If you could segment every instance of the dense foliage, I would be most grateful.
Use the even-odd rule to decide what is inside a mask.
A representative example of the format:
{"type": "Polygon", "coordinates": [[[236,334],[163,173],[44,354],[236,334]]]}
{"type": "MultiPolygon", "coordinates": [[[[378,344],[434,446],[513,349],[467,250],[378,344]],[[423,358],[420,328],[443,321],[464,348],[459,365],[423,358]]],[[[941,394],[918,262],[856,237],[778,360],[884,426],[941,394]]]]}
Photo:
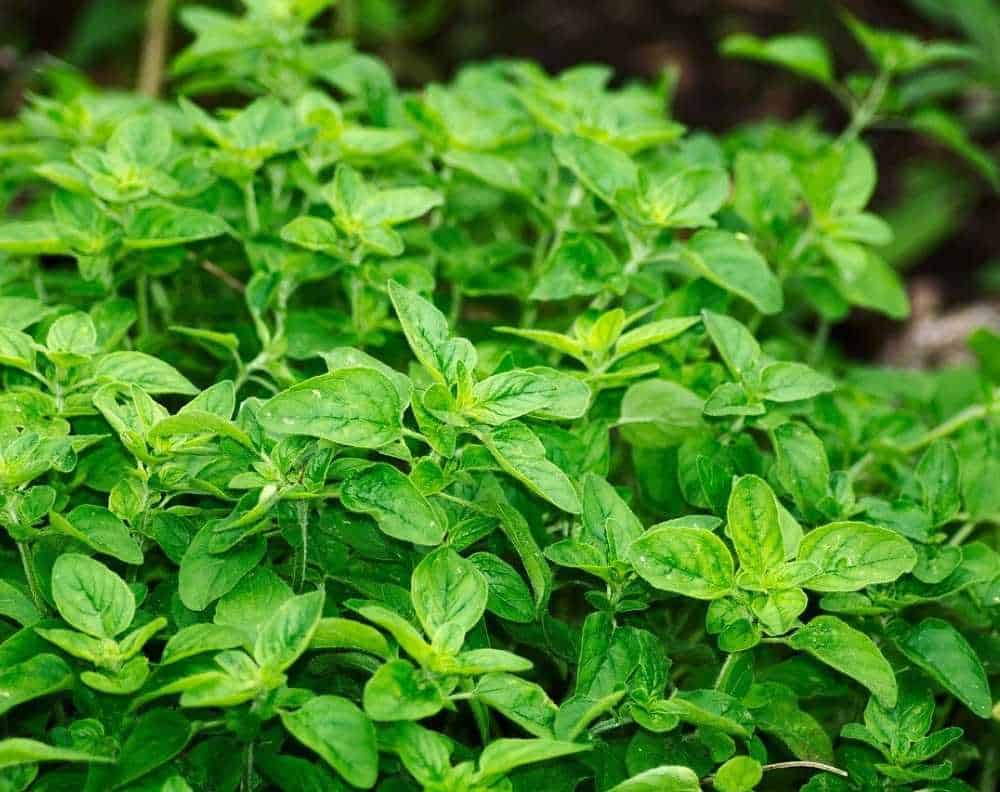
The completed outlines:
{"type": "Polygon", "coordinates": [[[248,0],[244,16],[186,6],[193,42],[172,65],[179,101],[94,91],[65,75],[1,131],[0,197],[11,218],[0,226],[0,522],[5,532],[0,559],[0,790],[165,790],[602,790],[946,790],[993,789],[998,774],[1000,642],[1000,432],[995,420],[1000,343],[988,330],[975,335],[979,367],[935,372],[887,371],[850,363],[828,345],[829,328],[856,307],[905,318],[907,294],[878,251],[892,233],[867,207],[876,183],[876,162],[859,135],[887,119],[939,137],[992,180],[996,170],[925,86],[975,66],[968,48],[847,24],[872,57],[873,73],[838,80],[824,45],[804,36],[728,39],[726,53],[777,63],[829,87],[852,113],[843,135],[830,136],[813,121],[761,124],[715,139],[667,118],[670,82],[612,88],[607,69],[586,65],[553,77],[524,61],[468,66],[451,83],[403,93],[380,61],[309,34],[327,0],[248,0]]]}

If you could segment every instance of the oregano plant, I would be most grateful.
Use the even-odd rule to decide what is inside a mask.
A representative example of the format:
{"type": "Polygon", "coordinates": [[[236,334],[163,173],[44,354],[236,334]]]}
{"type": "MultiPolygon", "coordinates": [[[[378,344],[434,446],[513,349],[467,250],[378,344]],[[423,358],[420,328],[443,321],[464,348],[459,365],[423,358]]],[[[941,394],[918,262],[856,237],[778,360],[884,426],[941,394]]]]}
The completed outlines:
{"type": "Polygon", "coordinates": [[[505,60],[464,66],[450,82],[402,90],[383,63],[321,33],[331,0],[247,0],[237,13],[184,4],[179,17],[193,38],[173,62],[170,97],[103,91],[78,81],[32,97],[2,131],[0,254],[0,790],[429,790],[433,792],[785,790],[836,792],[994,789],[1000,772],[1000,337],[978,333],[973,362],[959,368],[907,372],[847,358],[829,332],[856,309],[903,320],[910,310],[904,285],[879,252],[893,231],[870,207],[879,169],[865,134],[886,122],[941,140],[994,182],[997,167],[922,86],[969,66],[976,52],[958,42],[926,42],[844,16],[873,69],[839,77],[826,45],[811,36],[728,37],[722,52],[780,66],[831,91],[847,108],[846,128],[832,131],[812,119],[760,122],[713,137],[671,118],[669,83],[617,82],[606,67],[585,64],[552,76],[532,62],[505,60]]]}

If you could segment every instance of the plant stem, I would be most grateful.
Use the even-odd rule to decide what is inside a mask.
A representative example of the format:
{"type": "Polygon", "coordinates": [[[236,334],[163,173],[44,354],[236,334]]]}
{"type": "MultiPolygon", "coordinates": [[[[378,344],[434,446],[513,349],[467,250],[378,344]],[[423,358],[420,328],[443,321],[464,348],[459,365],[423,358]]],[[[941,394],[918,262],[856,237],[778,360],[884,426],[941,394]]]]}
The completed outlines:
{"type": "Polygon", "coordinates": [[[899,447],[905,453],[912,453],[925,447],[937,440],[949,436],[963,427],[967,424],[985,417],[997,409],[996,400],[1000,398],[1000,387],[992,392],[993,403],[973,405],[963,410],[941,424],[927,432],[915,441],[899,447]]]}
{"type": "Polygon", "coordinates": [[[251,235],[256,235],[260,229],[260,224],[254,184],[252,178],[243,185],[245,208],[248,220],[249,228],[251,235]]]}
{"type": "MultiPolygon", "coordinates": [[[[998,410],[997,404],[1000,399],[1000,388],[995,388],[990,395],[990,402],[983,404],[973,405],[963,410],[937,426],[929,430],[915,440],[905,444],[897,446],[897,450],[904,454],[911,454],[924,448],[937,440],[942,439],[958,431],[969,423],[985,418],[998,410]]],[[[862,474],[875,459],[874,452],[868,451],[848,470],[848,476],[852,481],[862,474]]]]}
{"type": "Polygon", "coordinates": [[[254,744],[252,740],[246,744],[244,750],[242,774],[240,787],[242,792],[252,792],[253,787],[254,749],[254,744]]]}
{"type": "Polygon", "coordinates": [[[964,524],[952,535],[947,544],[953,546],[960,546],[975,530],[979,523],[976,521],[969,521],[964,524]]]}
{"type": "Polygon", "coordinates": [[[814,366],[820,361],[825,350],[829,337],[831,326],[829,321],[825,319],[821,319],[815,334],[810,352],[809,359],[810,364],[814,366]]]}
{"type": "Polygon", "coordinates": [[[807,768],[820,770],[843,777],[848,777],[849,774],[845,771],[834,766],[819,762],[809,761],[789,761],[763,765],[761,769],[765,772],[772,770],[800,768],[807,768]]]}
{"type": "Polygon", "coordinates": [[[171,0],[151,0],[147,14],[146,30],[139,69],[138,90],[148,96],[155,97],[159,95],[162,85],[164,68],[170,28],[170,8],[171,0]]]}
{"type": "Polygon", "coordinates": [[[872,122],[875,118],[889,85],[891,77],[889,72],[881,70],[872,83],[870,90],[861,103],[855,110],[848,126],[837,140],[837,145],[844,145],[852,141],[864,131],[872,122]]]}
{"type": "Polygon", "coordinates": [[[296,509],[300,532],[300,540],[301,544],[297,551],[296,568],[294,572],[295,591],[300,592],[305,582],[308,562],[308,534],[310,505],[307,500],[296,501],[296,509]]]}
{"type": "Polygon", "coordinates": [[[33,602],[40,614],[44,614],[47,610],[44,600],[41,595],[40,590],[33,566],[31,555],[31,549],[27,542],[18,541],[17,545],[22,565],[33,602]]]}
{"type": "Polygon", "coordinates": [[[136,297],[139,331],[139,339],[147,339],[151,331],[149,301],[149,284],[148,275],[143,268],[138,273],[136,280],[136,297]]]}

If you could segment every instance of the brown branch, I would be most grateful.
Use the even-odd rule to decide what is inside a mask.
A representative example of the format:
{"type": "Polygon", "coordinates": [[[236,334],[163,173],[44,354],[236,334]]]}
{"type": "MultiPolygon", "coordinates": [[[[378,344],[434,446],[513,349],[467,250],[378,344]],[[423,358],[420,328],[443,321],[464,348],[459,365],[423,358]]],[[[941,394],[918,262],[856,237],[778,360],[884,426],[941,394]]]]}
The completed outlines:
{"type": "Polygon", "coordinates": [[[162,85],[170,28],[170,10],[171,0],[151,0],[147,14],[146,29],[139,70],[138,89],[141,93],[154,98],[159,95],[162,85]]]}
{"type": "Polygon", "coordinates": [[[207,272],[222,281],[231,288],[241,293],[245,292],[245,284],[221,267],[210,261],[203,259],[200,263],[200,267],[207,272]]]}

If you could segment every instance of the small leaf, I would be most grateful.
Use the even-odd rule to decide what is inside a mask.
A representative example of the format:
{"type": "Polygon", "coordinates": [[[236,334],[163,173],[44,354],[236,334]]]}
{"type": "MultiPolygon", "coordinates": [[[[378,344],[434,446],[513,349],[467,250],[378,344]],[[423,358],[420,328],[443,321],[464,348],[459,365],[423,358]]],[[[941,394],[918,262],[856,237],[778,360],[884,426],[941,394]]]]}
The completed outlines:
{"type": "Polygon", "coordinates": [[[289,668],[308,647],[317,628],[323,610],[324,594],[322,589],[291,598],[284,602],[268,621],[263,625],[257,637],[254,648],[254,658],[262,669],[281,672],[289,668]]]}
{"type": "Polygon", "coordinates": [[[77,629],[96,638],[113,638],[129,627],[135,612],[135,599],[133,593],[121,578],[101,563],[83,555],[72,553],[63,553],[56,561],[52,571],[52,593],[57,609],[64,620],[77,629]]]}
{"type": "Polygon", "coordinates": [[[340,492],[342,504],[351,511],[368,514],[374,518],[383,532],[392,537],[417,544],[431,546],[439,544],[443,539],[445,527],[426,499],[406,476],[396,468],[386,463],[376,463],[345,479],[340,492]]]}
{"type": "Polygon", "coordinates": [[[476,353],[470,342],[461,338],[451,338],[446,318],[434,305],[417,294],[393,281],[389,282],[389,294],[407,340],[416,357],[436,380],[445,384],[455,381],[460,365],[468,372],[474,370],[476,362],[476,353]]]}
{"type": "Polygon", "coordinates": [[[715,534],[702,528],[673,525],[652,528],[630,545],[629,556],[638,574],[655,588],[698,599],[713,600],[728,595],[735,586],[735,575],[732,557],[727,547],[715,534]]]}
{"type": "Polygon", "coordinates": [[[564,511],[575,514],[581,513],[581,505],[575,488],[570,480],[561,469],[546,458],[545,448],[535,434],[523,423],[512,421],[483,436],[483,441],[503,470],[520,481],[532,491],[564,511]]]}
{"type": "Polygon", "coordinates": [[[819,570],[818,574],[805,580],[802,585],[815,591],[855,591],[872,584],[892,582],[913,568],[917,561],[917,554],[908,540],[895,531],[859,522],[835,522],[817,528],[805,535],[798,549],[798,560],[811,563],[819,570]]]}
{"type": "Polygon", "coordinates": [[[780,311],[783,305],[781,284],[771,271],[765,259],[746,238],[724,231],[706,229],[697,232],[687,243],[684,249],[684,259],[699,275],[748,301],[764,314],[774,314],[780,311]]]}
{"type": "Polygon", "coordinates": [[[472,629],[481,618],[486,608],[488,592],[487,580],[472,563],[449,548],[443,547],[428,554],[414,570],[411,581],[411,594],[415,612],[427,635],[433,638],[440,628],[450,624],[465,633],[472,629]]]}
{"type": "Polygon", "coordinates": [[[784,548],[776,499],[769,486],[760,477],[750,475],[739,478],[732,487],[727,510],[727,534],[732,540],[742,567],[761,579],[770,571],[780,566],[784,560],[784,548]]]}
{"type": "Polygon", "coordinates": [[[856,680],[869,689],[882,705],[888,708],[895,706],[897,695],[897,686],[893,670],[875,643],[866,634],[851,627],[837,617],[824,615],[816,617],[786,640],[790,647],[799,651],[805,651],[844,674],[856,680]]]}
{"type": "Polygon", "coordinates": [[[147,393],[153,395],[169,393],[195,395],[199,390],[173,367],[165,362],[144,353],[131,351],[120,351],[103,355],[98,359],[95,369],[95,375],[99,380],[130,385],[137,385],[147,393]]]}
{"type": "Polygon", "coordinates": [[[402,432],[401,415],[406,405],[400,402],[398,391],[386,376],[368,366],[342,369],[307,379],[278,394],[261,406],[258,416],[263,428],[277,435],[295,434],[317,437],[347,446],[362,448],[378,448],[400,439],[402,432]]]}
{"type": "Polygon", "coordinates": [[[721,50],[724,55],[752,59],[778,65],[824,84],[830,84],[834,78],[831,58],[824,42],[812,36],[795,34],[781,35],[763,39],[747,34],[736,34],[727,37],[722,44],[721,50]]]}
{"type": "Polygon", "coordinates": [[[8,738],[0,741],[0,770],[20,765],[49,762],[113,763],[114,759],[109,756],[103,756],[83,751],[51,746],[33,739],[19,738],[8,738]]]}
{"type": "Polygon", "coordinates": [[[282,724],[296,739],[319,755],[351,785],[367,789],[374,786],[378,776],[378,754],[374,726],[361,710],[347,699],[338,696],[322,695],[311,699],[296,712],[280,713],[282,724]]]}
{"type": "Polygon", "coordinates": [[[966,639],[950,624],[938,618],[928,617],[913,626],[899,619],[890,625],[890,637],[907,659],[926,672],[945,689],[961,701],[976,715],[982,718],[989,718],[993,702],[988,680],[981,661],[966,639]]]}

